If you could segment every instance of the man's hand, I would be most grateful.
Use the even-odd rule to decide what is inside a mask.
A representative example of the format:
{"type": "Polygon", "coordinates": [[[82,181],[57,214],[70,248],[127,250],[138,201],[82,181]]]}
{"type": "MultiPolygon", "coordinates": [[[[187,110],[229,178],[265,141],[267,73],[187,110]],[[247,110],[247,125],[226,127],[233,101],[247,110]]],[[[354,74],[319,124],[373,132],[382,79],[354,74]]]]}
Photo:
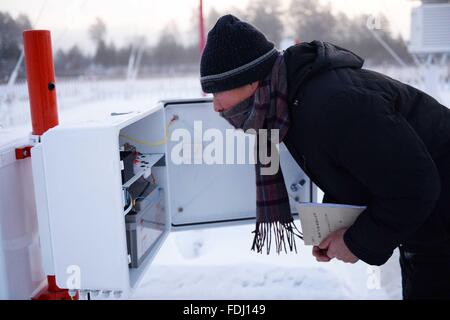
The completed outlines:
{"type": "Polygon", "coordinates": [[[343,236],[347,228],[342,228],[332,233],[319,244],[319,246],[313,246],[313,256],[317,258],[315,259],[320,262],[327,262],[334,258],[335,258],[346,263],[356,263],[359,259],[355,256],[351,252],[346,245],[343,239],[343,236]]]}

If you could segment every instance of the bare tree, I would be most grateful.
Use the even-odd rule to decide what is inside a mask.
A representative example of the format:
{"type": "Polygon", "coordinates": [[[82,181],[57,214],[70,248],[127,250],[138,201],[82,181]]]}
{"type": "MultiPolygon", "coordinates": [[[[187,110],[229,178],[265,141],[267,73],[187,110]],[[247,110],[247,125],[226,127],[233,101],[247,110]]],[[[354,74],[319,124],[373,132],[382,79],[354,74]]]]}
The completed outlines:
{"type": "Polygon", "coordinates": [[[101,18],[97,17],[95,23],[90,26],[89,29],[89,34],[92,40],[97,44],[102,41],[103,41],[104,43],[107,30],[105,24],[101,18]]]}
{"type": "Polygon", "coordinates": [[[221,15],[213,6],[208,13],[207,16],[205,25],[205,29],[207,32],[212,29],[219,18],[220,18],[221,15]]]}
{"type": "Polygon", "coordinates": [[[21,77],[24,76],[24,69],[23,64],[18,64],[19,58],[21,56],[22,44],[22,32],[27,29],[31,29],[31,23],[26,15],[19,15],[15,20],[8,12],[0,12],[0,82],[5,82],[11,80],[11,75],[15,73],[21,77]]]}
{"type": "Polygon", "coordinates": [[[270,41],[274,42],[276,46],[279,46],[283,36],[284,25],[283,24],[282,17],[281,0],[257,0],[250,3],[246,11],[247,13],[247,19],[256,27],[265,34],[270,41]]]}
{"type": "Polygon", "coordinates": [[[179,63],[182,57],[183,51],[183,47],[179,41],[179,32],[175,22],[172,22],[164,28],[161,33],[158,42],[155,47],[153,51],[153,60],[156,64],[165,65],[175,64],[179,63]]]}
{"type": "MultiPolygon", "coordinates": [[[[293,36],[304,42],[308,42],[314,40],[319,40],[333,43],[351,50],[365,58],[367,62],[374,64],[387,63],[396,63],[392,56],[377,41],[368,29],[368,20],[375,18],[373,15],[360,15],[350,18],[345,14],[341,12],[334,13],[330,4],[323,5],[314,0],[291,0],[289,11],[289,20],[291,28],[294,32],[293,36]]],[[[375,16],[380,27],[375,32],[382,39],[405,61],[411,63],[412,59],[408,52],[405,44],[401,38],[393,36],[388,19],[384,16],[379,14],[375,16]]]]}

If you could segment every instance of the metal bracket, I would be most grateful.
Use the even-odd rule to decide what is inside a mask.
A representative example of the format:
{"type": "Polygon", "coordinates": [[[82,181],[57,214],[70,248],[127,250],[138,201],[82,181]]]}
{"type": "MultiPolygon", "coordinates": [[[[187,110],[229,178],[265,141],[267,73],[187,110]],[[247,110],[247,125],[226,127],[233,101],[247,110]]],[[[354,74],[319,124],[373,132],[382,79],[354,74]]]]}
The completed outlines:
{"type": "Polygon", "coordinates": [[[31,150],[32,146],[24,146],[26,147],[16,148],[15,151],[15,155],[17,160],[25,159],[26,158],[31,157],[31,150]]]}

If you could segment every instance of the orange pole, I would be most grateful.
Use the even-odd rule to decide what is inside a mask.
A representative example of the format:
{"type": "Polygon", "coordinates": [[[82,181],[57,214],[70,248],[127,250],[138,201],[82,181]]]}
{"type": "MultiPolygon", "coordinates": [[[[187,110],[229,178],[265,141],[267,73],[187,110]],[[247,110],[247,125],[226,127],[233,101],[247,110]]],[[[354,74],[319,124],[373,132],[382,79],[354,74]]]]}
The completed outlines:
{"type": "MultiPolygon", "coordinates": [[[[30,106],[32,125],[32,134],[40,136],[49,129],[59,124],[55,86],[55,76],[52,51],[50,30],[28,30],[23,32],[24,51],[30,106]]],[[[36,300],[68,300],[72,299],[69,294],[67,289],[61,289],[57,287],[56,280],[54,275],[47,275],[48,286],[31,299],[36,300]]],[[[21,159],[30,156],[29,150],[31,146],[16,149],[16,158],[21,159]]],[[[73,299],[79,299],[78,292],[73,299]]]]}
{"type": "Polygon", "coordinates": [[[52,51],[50,30],[29,30],[23,32],[25,62],[31,113],[32,125],[32,134],[41,136],[46,131],[54,126],[58,125],[58,116],[55,85],[55,76],[52,51]]]}

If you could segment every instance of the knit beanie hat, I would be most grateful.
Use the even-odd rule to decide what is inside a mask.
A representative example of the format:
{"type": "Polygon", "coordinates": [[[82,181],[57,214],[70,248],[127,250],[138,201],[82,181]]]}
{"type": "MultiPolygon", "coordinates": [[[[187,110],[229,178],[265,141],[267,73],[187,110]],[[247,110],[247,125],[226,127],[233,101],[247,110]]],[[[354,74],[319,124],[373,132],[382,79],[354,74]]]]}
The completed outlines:
{"type": "Polygon", "coordinates": [[[240,20],[231,14],[220,17],[214,27],[209,31],[206,44],[201,59],[200,72],[201,76],[200,80],[203,91],[207,93],[213,93],[233,89],[263,79],[270,71],[279,53],[272,42],[268,41],[264,34],[250,24],[240,20]]]}

